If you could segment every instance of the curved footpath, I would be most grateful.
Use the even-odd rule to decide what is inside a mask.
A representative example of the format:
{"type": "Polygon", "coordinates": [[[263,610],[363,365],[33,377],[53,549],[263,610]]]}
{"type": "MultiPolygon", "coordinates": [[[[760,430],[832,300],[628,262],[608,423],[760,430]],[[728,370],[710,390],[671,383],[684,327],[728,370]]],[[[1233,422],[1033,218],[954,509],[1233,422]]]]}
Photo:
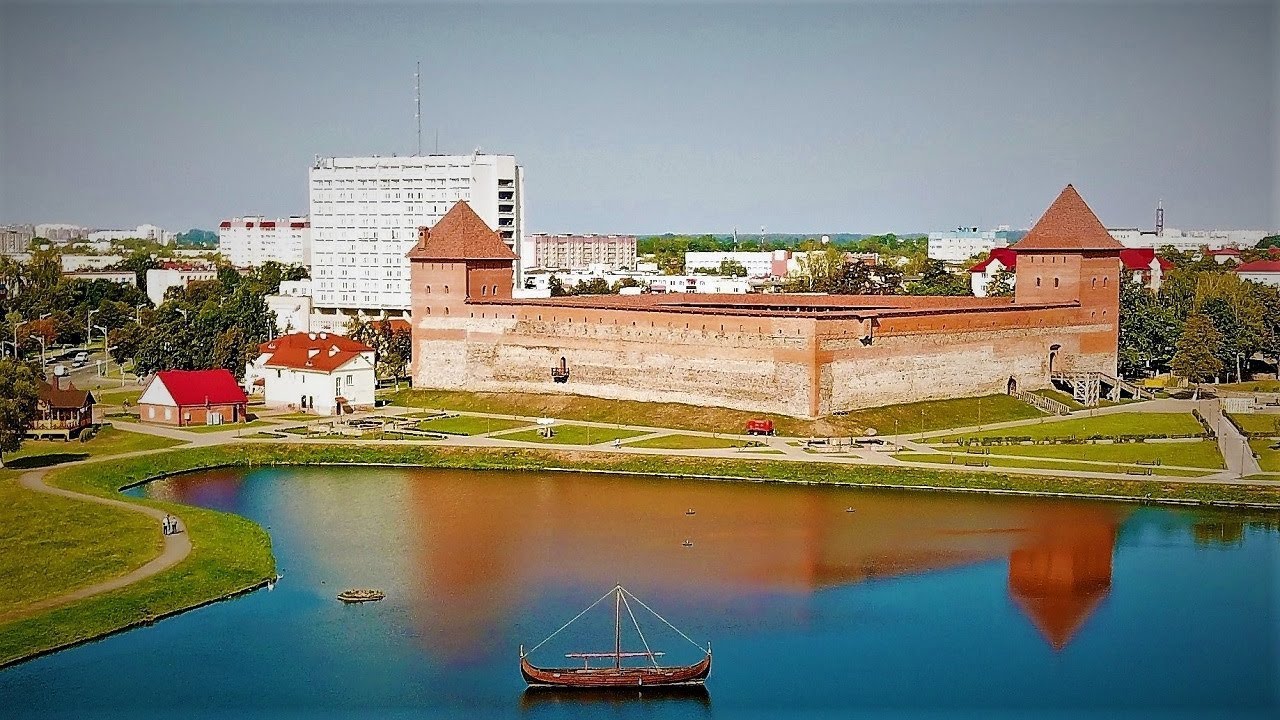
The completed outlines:
{"type": "MultiPolygon", "coordinates": [[[[179,563],[190,554],[192,547],[188,534],[184,530],[176,534],[163,536],[163,548],[160,554],[143,565],[127,573],[90,585],[81,587],[62,595],[51,597],[26,605],[17,613],[4,619],[9,620],[19,618],[95,595],[121,588],[159,573],[179,563]]],[[[44,479],[50,468],[28,471],[19,478],[20,485],[30,490],[113,507],[144,514],[156,520],[156,529],[161,529],[161,522],[166,515],[165,511],[147,506],[73,491],[47,485],[44,479]]],[[[117,458],[148,453],[153,451],[110,456],[117,458]]],[[[179,519],[179,528],[185,528],[185,524],[179,519]]],[[[62,467],[79,463],[71,463],[62,467]]]]}

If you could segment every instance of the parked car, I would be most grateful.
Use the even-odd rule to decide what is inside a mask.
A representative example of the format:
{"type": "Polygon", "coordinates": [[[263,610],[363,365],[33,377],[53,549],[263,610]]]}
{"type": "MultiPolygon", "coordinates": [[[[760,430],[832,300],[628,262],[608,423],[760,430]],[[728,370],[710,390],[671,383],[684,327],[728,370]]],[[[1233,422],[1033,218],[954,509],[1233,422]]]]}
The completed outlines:
{"type": "Polygon", "coordinates": [[[73,363],[74,367],[79,367],[84,366],[87,362],[89,357],[87,352],[81,351],[74,356],[73,363]]]}
{"type": "Polygon", "coordinates": [[[773,421],[769,419],[752,419],[747,422],[746,431],[747,435],[775,435],[776,432],[773,421]]]}

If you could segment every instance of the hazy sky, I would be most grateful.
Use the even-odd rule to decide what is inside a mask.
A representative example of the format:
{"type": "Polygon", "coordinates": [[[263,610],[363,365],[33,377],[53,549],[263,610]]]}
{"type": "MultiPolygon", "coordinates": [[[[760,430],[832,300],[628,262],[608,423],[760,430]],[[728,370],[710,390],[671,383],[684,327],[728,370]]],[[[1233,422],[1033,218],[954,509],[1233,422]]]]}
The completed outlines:
{"type": "Polygon", "coordinates": [[[1108,226],[1150,226],[1156,199],[1163,198],[1169,227],[1280,227],[1277,173],[1280,15],[1274,2],[1095,4],[1030,2],[773,6],[728,4],[309,5],[296,3],[130,5],[0,2],[0,222],[72,222],[101,227],[210,227],[230,215],[306,213],[306,176],[313,155],[412,153],[414,148],[413,63],[423,61],[424,148],[430,150],[438,127],[441,151],[513,153],[526,168],[526,208],[530,231],[658,232],[662,231],[823,232],[921,231],[966,224],[1026,226],[1037,217],[1065,184],[1072,181],[1108,226]]]}

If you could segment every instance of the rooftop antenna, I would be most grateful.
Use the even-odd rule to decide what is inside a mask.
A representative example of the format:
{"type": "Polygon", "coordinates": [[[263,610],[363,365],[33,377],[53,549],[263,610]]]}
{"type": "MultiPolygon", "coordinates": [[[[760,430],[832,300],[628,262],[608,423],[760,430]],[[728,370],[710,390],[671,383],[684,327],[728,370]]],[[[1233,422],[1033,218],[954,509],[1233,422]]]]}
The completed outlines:
{"type": "Polygon", "coordinates": [[[422,152],[421,143],[421,103],[420,80],[420,61],[416,62],[414,77],[415,81],[415,111],[417,156],[421,156],[422,152]]]}
{"type": "Polygon", "coordinates": [[[1164,226],[1164,211],[1162,205],[1162,199],[1159,199],[1156,211],[1156,218],[1155,229],[1157,237],[1162,237],[1164,226]]]}
{"type": "Polygon", "coordinates": [[[733,248],[734,252],[738,252],[738,244],[737,229],[735,226],[732,233],[733,241],[733,248]]]}
{"type": "Polygon", "coordinates": [[[760,231],[760,247],[761,251],[765,250],[765,227],[763,224],[760,231]]]}

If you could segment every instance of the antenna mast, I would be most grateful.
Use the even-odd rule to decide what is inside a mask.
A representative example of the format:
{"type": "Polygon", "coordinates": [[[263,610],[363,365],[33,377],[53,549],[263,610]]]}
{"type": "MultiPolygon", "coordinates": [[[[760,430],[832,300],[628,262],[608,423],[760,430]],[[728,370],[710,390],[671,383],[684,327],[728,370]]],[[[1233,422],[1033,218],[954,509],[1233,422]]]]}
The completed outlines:
{"type": "Polygon", "coordinates": [[[1162,198],[1158,202],[1156,213],[1156,223],[1155,227],[1156,235],[1159,237],[1163,235],[1164,221],[1164,212],[1162,204],[1162,198]]]}
{"type": "Polygon", "coordinates": [[[421,137],[421,103],[420,80],[420,61],[417,61],[414,75],[415,81],[415,111],[416,133],[416,146],[417,150],[416,155],[421,156],[422,152],[421,137]]]}

